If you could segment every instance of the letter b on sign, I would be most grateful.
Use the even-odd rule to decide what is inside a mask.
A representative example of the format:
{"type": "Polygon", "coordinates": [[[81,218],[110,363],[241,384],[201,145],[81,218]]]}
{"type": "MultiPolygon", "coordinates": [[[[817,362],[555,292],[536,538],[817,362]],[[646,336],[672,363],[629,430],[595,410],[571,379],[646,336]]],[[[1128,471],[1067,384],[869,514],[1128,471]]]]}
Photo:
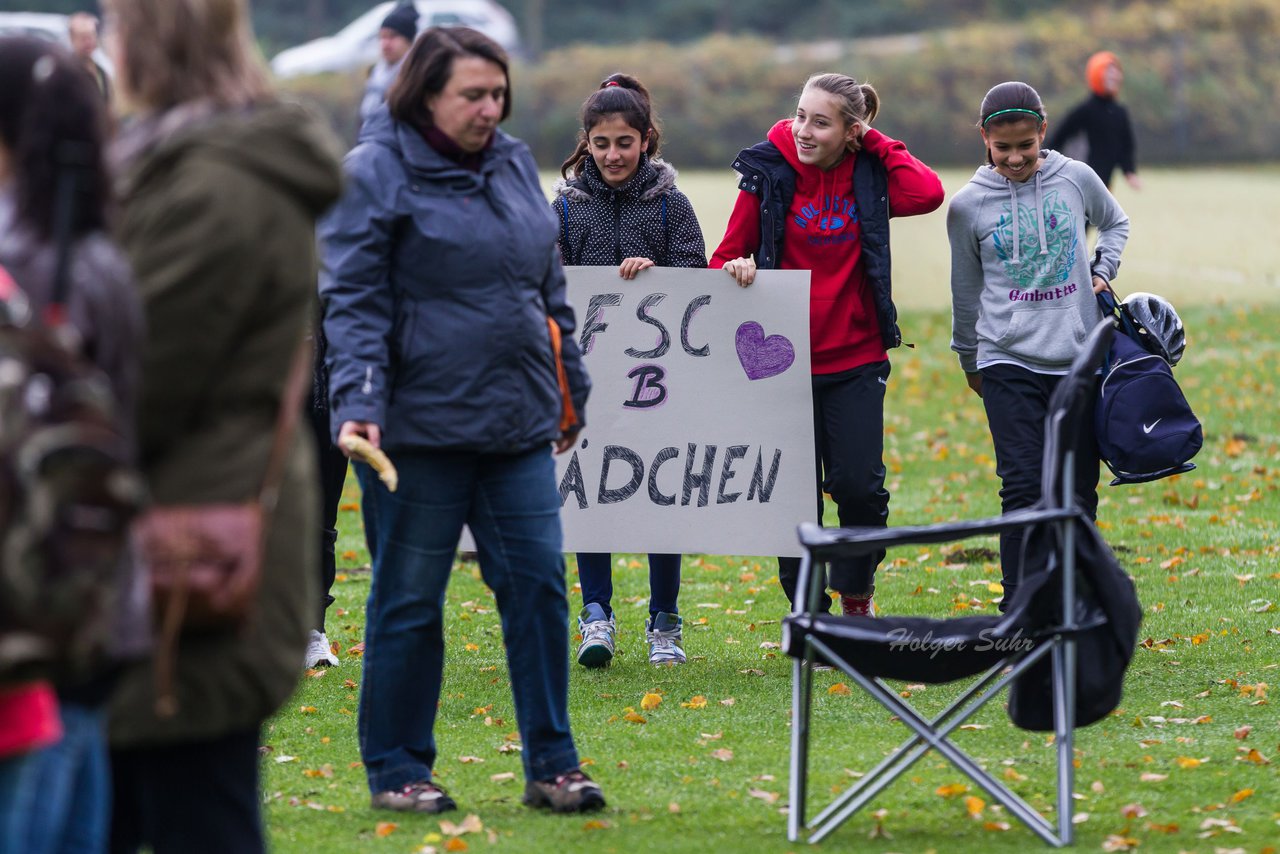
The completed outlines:
{"type": "Polygon", "coordinates": [[[631,400],[624,401],[624,406],[634,408],[647,408],[659,405],[666,400],[668,392],[662,382],[665,378],[665,371],[660,365],[640,365],[626,375],[635,381],[631,400]]]}

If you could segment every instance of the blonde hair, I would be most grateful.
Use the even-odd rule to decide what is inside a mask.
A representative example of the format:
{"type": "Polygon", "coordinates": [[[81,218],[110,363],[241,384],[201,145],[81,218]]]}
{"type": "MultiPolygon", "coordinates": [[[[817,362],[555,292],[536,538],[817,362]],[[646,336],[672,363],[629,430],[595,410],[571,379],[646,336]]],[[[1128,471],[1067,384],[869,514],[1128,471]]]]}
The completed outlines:
{"type": "Polygon", "coordinates": [[[206,100],[220,107],[237,107],[268,99],[273,95],[268,75],[251,33],[245,0],[106,0],[109,27],[119,46],[119,77],[121,92],[132,105],[148,111],[164,110],[191,101],[206,100]]]}
{"type": "MultiPolygon", "coordinates": [[[[820,73],[812,76],[806,81],[803,90],[814,88],[833,96],[839,107],[846,128],[858,122],[868,125],[877,117],[880,106],[880,100],[876,91],[870,84],[857,82],[854,78],[839,73],[820,73]]],[[[858,150],[859,141],[849,142],[849,150],[858,150]]]]}

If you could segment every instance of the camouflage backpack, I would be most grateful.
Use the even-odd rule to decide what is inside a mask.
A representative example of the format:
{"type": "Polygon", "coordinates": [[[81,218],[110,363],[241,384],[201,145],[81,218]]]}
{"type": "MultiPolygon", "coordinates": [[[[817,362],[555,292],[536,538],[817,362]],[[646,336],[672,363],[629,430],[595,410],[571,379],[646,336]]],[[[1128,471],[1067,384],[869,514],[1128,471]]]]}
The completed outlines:
{"type": "Polygon", "coordinates": [[[35,318],[26,296],[5,270],[0,267],[0,683],[32,674],[82,676],[101,661],[112,640],[115,599],[122,589],[130,522],[144,501],[143,481],[131,462],[130,447],[119,426],[113,390],[106,376],[81,354],[76,330],[62,319],[64,269],[55,278],[54,300],[42,319],[35,318]]]}

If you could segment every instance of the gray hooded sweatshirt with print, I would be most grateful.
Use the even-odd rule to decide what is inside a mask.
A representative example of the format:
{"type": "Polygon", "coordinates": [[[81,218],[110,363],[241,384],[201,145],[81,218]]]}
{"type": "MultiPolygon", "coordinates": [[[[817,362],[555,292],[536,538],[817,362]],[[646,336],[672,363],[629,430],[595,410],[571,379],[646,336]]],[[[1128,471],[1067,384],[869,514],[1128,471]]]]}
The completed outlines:
{"type": "Polygon", "coordinates": [[[950,202],[947,224],[952,260],[953,349],[966,373],[997,363],[1011,363],[1039,373],[1064,374],[1088,333],[1101,317],[1092,289],[1092,275],[1110,282],[1116,275],[1129,230],[1129,219],[1097,175],[1085,164],[1052,151],[1041,152],[1045,159],[1033,177],[1023,182],[1010,181],[989,165],[982,166],[950,202]],[[1085,223],[1099,230],[1093,254],[1089,253],[1085,223]]]}

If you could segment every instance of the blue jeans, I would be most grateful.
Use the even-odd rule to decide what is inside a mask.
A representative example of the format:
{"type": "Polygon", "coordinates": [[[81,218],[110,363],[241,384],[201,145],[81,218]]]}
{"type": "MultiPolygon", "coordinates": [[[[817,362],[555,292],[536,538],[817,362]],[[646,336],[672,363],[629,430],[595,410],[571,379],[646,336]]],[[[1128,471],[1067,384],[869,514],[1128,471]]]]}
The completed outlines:
{"type": "MultiPolygon", "coordinates": [[[[649,612],[651,617],[659,613],[678,614],[677,605],[681,573],[681,554],[648,554],[650,590],[649,612]]],[[[612,580],[612,555],[608,553],[577,553],[577,559],[583,606],[594,603],[601,605],[607,615],[612,615],[611,600],[613,591],[612,580]]]]}
{"type": "Polygon", "coordinates": [[[527,780],[545,780],[578,769],[579,759],[570,731],[568,712],[568,608],[555,470],[549,445],[528,452],[508,455],[461,452],[401,452],[393,456],[401,477],[398,491],[390,494],[367,465],[356,464],[365,515],[373,513],[372,584],[368,601],[359,712],[359,741],[371,791],[380,793],[430,778],[437,751],[433,731],[441,689],[444,657],[443,612],[446,590],[463,524],[469,525],[476,543],[483,580],[494,592],[501,621],[527,780]]]}
{"type": "Polygon", "coordinates": [[[27,755],[0,762],[0,851],[30,854],[74,854],[103,851],[106,847],[110,809],[110,789],[104,730],[104,717],[101,708],[63,702],[59,706],[65,736],[58,743],[27,755]]]}

